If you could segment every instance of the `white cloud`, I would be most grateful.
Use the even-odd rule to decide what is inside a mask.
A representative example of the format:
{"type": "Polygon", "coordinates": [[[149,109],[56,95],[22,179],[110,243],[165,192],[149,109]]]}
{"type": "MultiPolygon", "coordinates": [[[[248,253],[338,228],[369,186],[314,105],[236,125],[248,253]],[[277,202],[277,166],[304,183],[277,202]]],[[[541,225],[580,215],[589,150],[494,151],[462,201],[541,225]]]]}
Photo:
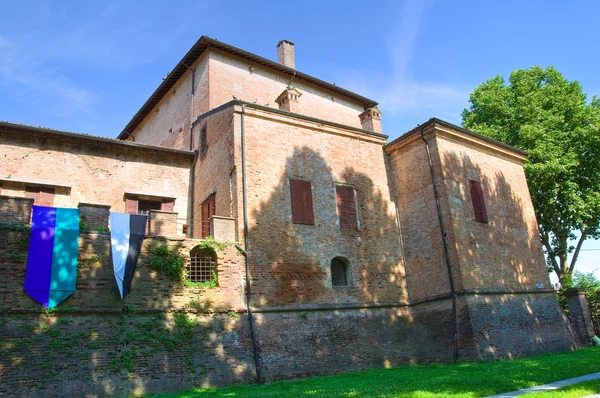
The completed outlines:
{"type": "Polygon", "coordinates": [[[469,93],[473,87],[465,85],[456,85],[433,81],[426,81],[415,78],[411,70],[415,49],[418,44],[418,38],[424,14],[433,5],[433,1],[408,0],[398,12],[398,17],[396,28],[387,37],[388,49],[386,56],[382,61],[390,63],[392,72],[388,75],[374,76],[363,71],[348,71],[341,73],[343,77],[342,85],[376,100],[380,103],[380,108],[387,116],[397,116],[414,115],[419,122],[425,117],[435,116],[443,118],[456,119],[467,104],[469,93]],[[359,76],[369,76],[363,79],[359,76]]]}
{"type": "Polygon", "coordinates": [[[79,86],[57,71],[44,66],[31,55],[21,49],[14,43],[5,37],[0,37],[0,86],[8,87],[12,95],[23,101],[28,101],[34,104],[39,103],[49,112],[60,115],[67,115],[76,112],[84,112],[89,114],[89,110],[94,98],[93,94],[79,86]]]}

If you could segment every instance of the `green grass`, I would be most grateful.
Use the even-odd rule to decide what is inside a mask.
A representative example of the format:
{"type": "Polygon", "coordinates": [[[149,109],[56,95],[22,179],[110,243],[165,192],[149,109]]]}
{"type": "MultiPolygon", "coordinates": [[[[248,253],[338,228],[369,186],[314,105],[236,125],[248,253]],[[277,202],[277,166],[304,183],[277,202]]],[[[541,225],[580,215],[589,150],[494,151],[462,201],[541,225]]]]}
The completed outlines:
{"type": "Polygon", "coordinates": [[[483,397],[503,392],[512,391],[596,372],[600,371],[600,348],[589,348],[574,352],[551,354],[510,361],[501,361],[481,363],[466,363],[454,365],[432,365],[412,366],[355,372],[332,376],[274,383],[262,386],[240,385],[219,389],[195,389],[173,394],[158,395],[162,398],[273,397],[293,398],[298,397],[357,397],[410,398],[434,398],[445,397],[452,398],[483,397]]]}
{"type": "Polygon", "coordinates": [[[600,379],[594,380],[576,384],[551,391],[531,393],[520,396],[522,398],[576,398],[583,397],[600,392],[600,379]]]}

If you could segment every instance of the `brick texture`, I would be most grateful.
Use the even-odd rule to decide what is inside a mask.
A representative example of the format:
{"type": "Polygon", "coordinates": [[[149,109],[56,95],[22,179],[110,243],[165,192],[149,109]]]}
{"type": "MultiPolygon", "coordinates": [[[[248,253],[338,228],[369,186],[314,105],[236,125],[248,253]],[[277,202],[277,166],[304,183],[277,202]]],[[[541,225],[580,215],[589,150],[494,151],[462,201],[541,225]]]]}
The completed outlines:
{"type": "MultiPolygon", "coordinates": [[[[156,150],[150,147],[131,147],[116,143],[96,143],[92,144],[88,141],[32,132],[27,134],[0,127],[0,150],[5,156],[0,164],[0,175],[13,178],[51,180],[71,185],[71,188],[56,187],[53,206],[76,208],[80,203],[97,204],[110,206],[111,211],[125,212],[125,190],[177,197],[174,209],[179,215],[177,232],[181,233],[182,225],[187,223],[190,168],[193,156],[177,156],[156,150]]],[[[13,182],[3,182],[2,195],[24,197],[25,184],[13,182]]]]}
{"type": "Polygon", "coordinates": [[[34,200],[30,198],[15,197],[0,195],[0,223],[15,224],[29,224],[31,217],[31,213],[34,200]]]}
{"type": "Polygon", "coordinates": [[[110,206],[104,205],[89,204],[80,202],[78,206],[80,213],[80,220],[87,230],[91,230],[92,231],[98,228],[103,229],[108,229],[109,224],[110,206]]]}

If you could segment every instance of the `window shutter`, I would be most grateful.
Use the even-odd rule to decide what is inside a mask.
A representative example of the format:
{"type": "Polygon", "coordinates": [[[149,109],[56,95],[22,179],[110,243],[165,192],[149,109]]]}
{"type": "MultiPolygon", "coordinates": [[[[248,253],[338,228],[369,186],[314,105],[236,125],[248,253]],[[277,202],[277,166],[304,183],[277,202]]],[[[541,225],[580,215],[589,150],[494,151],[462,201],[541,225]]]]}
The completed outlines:
{"type": "Polygon", "coordinates": [[[311,184],[309,181],[295,180],[290,180],[290,187],[292,211],[292,222],[296,224],[301,224],[314,225],[314,219],[312,199],[312,193],[311,184]]]}
{"type": "Polygon", "coordinates": [[[39,205],[53,207],[54,189],[52,188],[41,187],[39,193],[39,205]]]}
{"type": "Polygon", "coordinates": [[[25,189],[25,197],[34,199],[34,204],[38,205],[39,203],[39,188],[37,187],[26,186],[25,189]]]}
{"type": "Polygon", "coordinates": [[[166,201],[161,203],[161,210],[164,211],[174,211],[174,201],[172,200],[170,201],[166,201]]]}
{"type": "Polygon", "coordinates": [[[125,213],[132,214],[137,214],[138,212],[138,198],[136,197],[128,197],[126,198],[125,209],[125,213]]]}
{"type": "Polygon", "coordinates": [[[488,223],[488,217],[481,182],[472,180],[469,181],[469,182],[472,201],[474,210],[475,219],[477,222],[488,223]]]}
{"type": "Polygon", "coordinates": [[[213,193],[202,203],[201,208],[201,219],[202,217],[201,226],[201,238],[205,238],[211,234],[210,221],[210,217],[215,216],[215,194],[213,193]]]}
{"type": "Polygon", "coordinates": [[[354,188],[350,186],[337,185],[336,188],[336,198],[339,218],[340,228],[347,229],[358,229],[354,188]]]}

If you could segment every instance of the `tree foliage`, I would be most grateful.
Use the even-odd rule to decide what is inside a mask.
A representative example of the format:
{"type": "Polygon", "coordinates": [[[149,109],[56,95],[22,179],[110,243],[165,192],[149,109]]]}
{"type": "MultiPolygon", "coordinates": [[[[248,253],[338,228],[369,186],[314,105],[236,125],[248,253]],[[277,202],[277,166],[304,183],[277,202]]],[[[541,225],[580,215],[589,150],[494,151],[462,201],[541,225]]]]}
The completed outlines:
{"type": "Polygon", "coordinates": [[[593,272],[585,273],[575,271],[571,278],[566,278],[564,283],[560,290],[557,293],[557,297],[563,309],[568,315],[568,309],[566,295],[566,289],[573,287],[577,288],[585,294],[595,330],[600,331],[600,298],[598,295],[598,291],[600,291],[600,281],[593,272]]]}
{"type": "Polygon", "coordinates": [[[578,81],[568,81],[554,68],[533,67],[525,70],[517,70],[511,73],[508,85],[503,77],[497,76],[478,86],[470,97],[470,107],[462,112],[463,127],[525,150],[530,154],[524,166],[539,226],[540,236],[546,253],[548,271],[554,271],[561,282],[572,274],[583,242],[589,238],[599,239],[600,234],[600,99],[595,97],[589,103],[578,81]]]}

